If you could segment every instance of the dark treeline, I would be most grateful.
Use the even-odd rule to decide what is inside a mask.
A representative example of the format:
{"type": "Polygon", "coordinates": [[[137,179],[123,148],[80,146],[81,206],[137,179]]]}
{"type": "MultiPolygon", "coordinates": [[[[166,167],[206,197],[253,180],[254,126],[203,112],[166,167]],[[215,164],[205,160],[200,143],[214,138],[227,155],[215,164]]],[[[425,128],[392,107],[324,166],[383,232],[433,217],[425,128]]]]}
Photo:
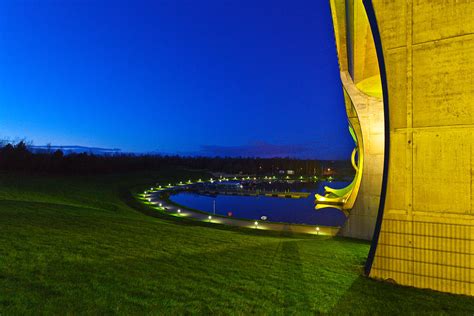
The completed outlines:
{"type": "Polygon", "coordinates": [[[327,167],[331,166],[336,174],[344,175],[351,173],[350,162],[330,162],[314,160],[307,160],[284,158],[251,158],[207,157],[190,157],[176,156],[121,154],[97,155],[86,153],[73,153],[65,155],[61,150],[37,152],[32,152],[24,141],[14,144],[8,143],[0,146],[0,170],[9,171],[39,172],[69,174],[83,174],[106,173],[136,171],[158,170],[172,166],[178,166],[193,169],[197,169],[237,174],[279,174],[279,170],[293,170],[296,175],[321,175],[327,167]]]}

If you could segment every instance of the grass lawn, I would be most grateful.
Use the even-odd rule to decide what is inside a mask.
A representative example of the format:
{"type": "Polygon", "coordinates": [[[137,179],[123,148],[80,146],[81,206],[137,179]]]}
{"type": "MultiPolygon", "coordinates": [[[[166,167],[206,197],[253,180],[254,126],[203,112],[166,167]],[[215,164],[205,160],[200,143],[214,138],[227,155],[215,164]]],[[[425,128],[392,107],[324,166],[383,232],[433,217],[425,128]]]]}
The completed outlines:
{"type": "MultiPolygon", "coordinates": [[[[474,315],[474,299],[378,282],[361,276],[362,267],[370,244],[347,239],[312,236],[286,236],[275,233],[213,226],[181,219],[148,216],[133,207],[134,202],[127,193],[128,188],[156,182],[158,174],[138,174],[86,177],[33,176],[2,174],[0,178],[0,315],[19,314],[117,314],[174,314],[178,313],[225,314],[309,314],[319,313],[344,314],[398,314],[417,313],[474,315]]],[[[170,171],[159,174],[163,183],[203,176],[184,171],[170,171]]]]}

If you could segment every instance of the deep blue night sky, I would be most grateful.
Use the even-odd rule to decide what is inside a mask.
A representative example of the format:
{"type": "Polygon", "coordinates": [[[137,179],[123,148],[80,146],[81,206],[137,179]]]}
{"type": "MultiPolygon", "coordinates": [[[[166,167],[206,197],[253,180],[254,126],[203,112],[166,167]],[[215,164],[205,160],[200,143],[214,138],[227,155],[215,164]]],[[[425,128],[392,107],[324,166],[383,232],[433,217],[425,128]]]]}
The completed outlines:
{"type": "Polygon", "coordinates": [[[330,159],[348,159],[353,145],[347,129],[347,119],[344,108],[328,1],[302,0],[242,0],[96,1],[31,0],[27,1],[2,1],[0,5],[0,137],[13,139],[25,137],[36,145],[77,145],[118,148],[125,151],[212,155],[288,156],[330,159]]]}

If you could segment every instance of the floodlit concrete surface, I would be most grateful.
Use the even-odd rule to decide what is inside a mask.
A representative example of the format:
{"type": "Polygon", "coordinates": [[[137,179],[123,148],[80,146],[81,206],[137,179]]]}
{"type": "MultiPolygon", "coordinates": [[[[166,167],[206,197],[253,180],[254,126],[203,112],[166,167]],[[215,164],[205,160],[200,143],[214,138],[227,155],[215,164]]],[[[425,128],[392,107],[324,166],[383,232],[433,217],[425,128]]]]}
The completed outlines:
{"type": "Polygon", "coordinates": [[[379,206],[383,169],[384,149],[384,118],[382,96],[382,91],[377,60],[374,43],[365,10],[361,2],[356,2],[350,7],[351,18],[347,19],[345,9],[345,1],[332,1],[331,6],[334,23],[337,49],[341,74],[341,80],[349,122],[353,127],[359,142],[359,151],[363,155],[362,172],[362,179],[355,202],[350,211],[348,219],[345,225],[341,230],[339,234],[343,236],[369,240],[372,238],[379,206]],[[347,57],[352,54],[351,62],[347,57]],[[349,37],[347,30],[351,29],[349,37]]]}
{"type": "MultiPolygon", "coordinates": [[[[388,176],[382,222],[374,259],[370,272],[371,277],[392,280],[400,284],[460,294],[474,295],[474,71],[474,1],[466,0],[398,0],[392,1],[372,0],[385,62],[389,112],[389,132],[390,148],[388,156],[388,176]]],[[[361,62],[357,54],[360,44],[353,45],[352,52],[346,48],[348,42],[357,41],[368,36],[365,30],[360,30],[360,9],[364,8],[360,0],[331,0],[338,54],[342,72],[346,72],[348,55],[352,55],[355,70],[361,62]],[[352,26],[346,28],[348,20],[352,26]]],[[[365,199],[365,185],[371,185],[372,180],[364,174],[358,198],[365,199]]],[[[353,70],[350,79],[367,92],[372,90],[357,84],[364,72],[353,70]]],[[[359,224],[353,221],[352,230],[366,229],[366,223],[359,224]]],[[[362,131],[366,123],[359,117],[362,131]]],[[[373,139],[366,140],[364,132],[364,146],[373,139]]],[[[347,83],[343,81],[343,85],[347,92],[347,83]]],[[[371,50],[370,45],[366,45],[366,50],[371,50]]],[[[363,56],[373,56],[368,52],[363,56]]]]}

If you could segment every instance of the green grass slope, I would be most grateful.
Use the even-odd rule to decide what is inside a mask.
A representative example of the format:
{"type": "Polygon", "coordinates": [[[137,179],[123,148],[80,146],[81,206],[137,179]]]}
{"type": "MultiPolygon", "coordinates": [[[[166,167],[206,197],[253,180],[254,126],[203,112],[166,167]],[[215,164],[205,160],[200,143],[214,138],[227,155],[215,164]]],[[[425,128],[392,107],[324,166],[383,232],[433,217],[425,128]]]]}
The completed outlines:
{"type": "MultiPolygon", "coordinates": [[[[3,174],[0,178],[0,314],[180,314],[184,313],[217,314],[308,314],[321,313],[344,314],[369,314],[440,313],[473,315],[474,302],[472,298],[404,287],[374,281],[360,276],[369,247],[368,243],[338,238],[330,239],[313,236],[284,236],[276,233],[211,226],[181,219],[157,218],[146,215],[129,206],[134,203],[126,193],[126,188],[154,183],[158,175],[142,174],[87,177],[52,177],[3,174]]],[[[203,176],[181,171],[170,171],[159,176],[165,182],[203,176]]]]}

